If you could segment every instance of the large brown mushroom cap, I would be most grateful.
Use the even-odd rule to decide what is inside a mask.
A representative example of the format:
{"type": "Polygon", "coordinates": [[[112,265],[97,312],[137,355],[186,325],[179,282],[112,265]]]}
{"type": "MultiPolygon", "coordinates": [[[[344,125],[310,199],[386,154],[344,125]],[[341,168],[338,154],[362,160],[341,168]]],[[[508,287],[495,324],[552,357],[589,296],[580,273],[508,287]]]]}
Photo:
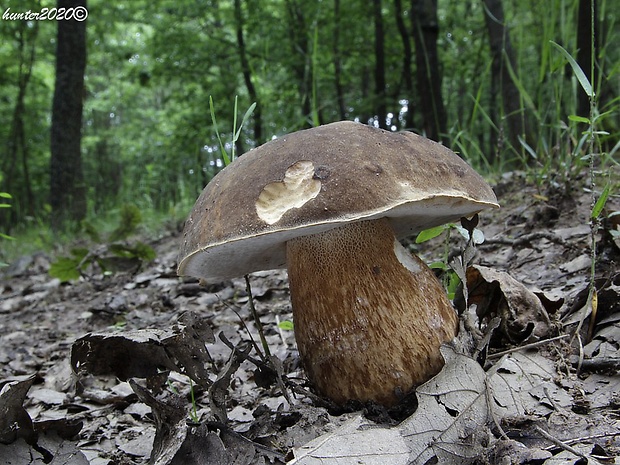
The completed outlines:
{"type": "Polygon", "coordinates": [[[351,222],[387,217],[397,237],[402,238],[430,227],[457,220],[490,207],[498,207],[496,196],[483,178],[446,147],[409,132],[392,133],[355,122],[338,122],[290,134],[269,142],[241,156],[215,176],[199,197],[186,223],[180,255],[179,274],[218,280],[240,276],[254,271],[286,267],[286,242],[293,238],[325,231],[351,222]]]}

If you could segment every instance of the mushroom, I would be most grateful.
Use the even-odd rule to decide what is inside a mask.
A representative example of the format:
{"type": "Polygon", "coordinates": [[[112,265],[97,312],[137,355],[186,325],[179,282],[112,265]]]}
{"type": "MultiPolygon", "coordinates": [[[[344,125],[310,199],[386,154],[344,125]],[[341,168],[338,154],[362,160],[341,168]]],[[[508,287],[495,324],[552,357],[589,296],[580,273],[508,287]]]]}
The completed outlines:
{"type": "Polygon", "coordinates": [[[286,267],[288,271],[295,335],[303,366],[316,390],[340,406],[348,401],[373,401],[388,406],[395,405],[414,388],[439,372],[443,365],[439,345],[456,337],[458,317],[434,273],[417,257],[410,254],[397,240],[425,229],[453,221],[499,205],[491,188],[472,168],[446,147],[410,132],[390,132],[353,122],[339,122],[292,133],[269,142],[242,155],[215,176],[200,195],[186,223],[177,273],[216,281],[244,275],[251,272],[286,267]]]}

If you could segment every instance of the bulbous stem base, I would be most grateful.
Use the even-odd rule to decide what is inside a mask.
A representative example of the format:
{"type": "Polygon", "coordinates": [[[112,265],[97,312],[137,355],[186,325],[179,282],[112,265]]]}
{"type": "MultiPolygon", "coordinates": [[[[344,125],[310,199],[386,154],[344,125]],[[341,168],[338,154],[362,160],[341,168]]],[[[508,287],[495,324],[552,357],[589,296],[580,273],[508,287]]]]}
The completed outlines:
{"type": "Polygon", "coordinates": [[[358,222],[314,235],[297,238],[287,243],[287,260],[296,339],[303,364],[310,380],[319,392],[339,405],[351,400],[374,401],[387,406],[394,405],[416,386],[423,383],[439,372],[444,363],[438,347],[456,336],[458,318],[441,285],[433,273],[418,257],[410,255],[395,238],[388,220],[384,219],[358,222]]]}

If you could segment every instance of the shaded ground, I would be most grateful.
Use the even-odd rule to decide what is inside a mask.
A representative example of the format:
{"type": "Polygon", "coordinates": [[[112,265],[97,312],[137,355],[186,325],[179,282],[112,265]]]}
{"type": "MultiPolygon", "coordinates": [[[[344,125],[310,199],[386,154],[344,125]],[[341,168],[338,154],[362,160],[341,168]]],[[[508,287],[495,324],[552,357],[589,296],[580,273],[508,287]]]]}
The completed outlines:
{"type": "MultiPolygon", "coordinates": [[[[48,277],[50,258],[43,254],[23,258],[6,271],[0,286],[0,384],[17,386],[11,394],[6,386],[0,402],[0,463],[110,464],[147,463],[151,455],[162,463],[283,463],[293,458],[293,450],[328,432],[341,445],[346,431],[354,431],[352,446],[338,456],[355,464],[362,442],[357,411],[335,416],[307,392],[292,332],[280,323],[292,320],[285,271],[257,273],[251,279],[254,303],[262,321],[271,352],[279,361],[274,367],[286,377],[279,382],[248,340],[260,341],[251,316],[245,282],[242,278],[205,288],[192,281],[179,279],[175,274],[178,232],[153,243],[158,258],[136,274],[94,275],[88,280],[62,284],[48,277]],[[127,377],[143,376],[132,385],[113,376],[83,374],[78,377],[71,368],[71,346],[88,333],[100,333],[104,341],[83,338],[76,356],[89,373],[124,370],[127,377]],[[202,359],[180,362],[189,348],[205,344],[209,353],[202,359]],[[193,413],[189,377],[174,370],[180,364],[195,378],[192,384],[197,410],[193,413]],[[27,446],[36,440],[20,407],[22,402],[38,433],[37,447],[27,446]],[[125,338],[112,343],[104,337],[116,330],[125,338]],[[179,315],[189,311],[199,318],[178,322],[179,315]],[[147,389],[146,382],[163,384],[165,390],[147,389]],[[201,426],[191,424],[192,413],[201,421],[201,426]],[[153,330],[144,341],[145,329],[153,330]],[[168,364],[162,376],[156,372],[168,364]]],[[[473,342],[461,335],[462,352],[474,353],[487,372],[457,351],[448,365],[471,373],[471,383],[486,379],[500,410],[489,416],[487,406],[478,424],[481,438],[469,430],[474,459],[458,448],[443,463],[498,463],[510,456],[513,463],[560,463],[575,463],[584,457],[610,464],[620,451],[620,376],[620,308],[619,243],[608,232],[618,227],[610,220],[597,234],[597,317],[592,324],[587,300],[590,269],[590,194],[581,190],[571,196],[541,195],[533,188],[522,188],[524,181],[514,174],[495,187],[502,209],[482,216],[479,227],[486,237],[473,262],[493,271],[507,271],[517,284],[485,276],[486,268],[471,271],[470,304],[476,303],[479,315],[467,311],[462,324],[476,335],[473,342]],[[488,355],[548,338],[554,341],[503,357],[488,355]],[[514,289],[520,283],[537,292],[537,302],[525,305],[514,289]],[[523,387],[511,365],[540,380],[523,387]],[[493,334],[483,335],[490,326],[497,327],[493,334]]],[[[369,441],[387,441],[389,451],[378,446],[369,454],[382,458],[378,463],[422,463],[434,453],[428,443],[415,455],[421,433],[410,419],[397,428],[377,428],[369,441]],[[398,438],[382,436],[397,431],[398,438]]],[[[455,231],[447,244],[443,236],[416,247],[427,263],[441,259],[447,248],[454,257],[465,243],[455,231]]],[[[331,452],[319,453],[312,444],[298,463],[330,463],[331,452]]],[[[605,215],[619,210],[620,200],[611,197],[605,215]]],[[[461,427],[461,407],[454,405],[456,422],[461,427]]],[[[372,419],[389,418],[367,408],[372,419]]],[[[424,414],[422,392],[418,417],[424,414]]]]}

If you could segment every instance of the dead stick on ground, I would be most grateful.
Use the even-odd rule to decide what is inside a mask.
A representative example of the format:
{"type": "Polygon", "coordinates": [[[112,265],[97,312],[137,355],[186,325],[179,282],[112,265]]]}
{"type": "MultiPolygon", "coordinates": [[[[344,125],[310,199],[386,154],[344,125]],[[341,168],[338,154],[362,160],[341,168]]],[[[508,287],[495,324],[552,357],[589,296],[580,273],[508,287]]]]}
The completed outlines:
{"type": "Polygon", "coordinates": [[[269,359],[271,356],[270,350],[266,340],[261,322],[257,313],[254,305],[249,276],[245,274],[246,287],[248,295],[249,300],[249,304],[253,317],[257,327],[265,355],[265,359],[269,359]]]}
{"type": "Polygon", "coordinates": [[[546,343],[566,338],[569,335],[561,335],[552,338],[539,341],[528,344],[492,354],[488,355],[487,359],[493,359],[500,358],[505,355],[518,351],[525,350],[537,347],[546,343]]]}
{"type": "Polygon", "coordinates": [[[579,457],[584,458],[587,462],[588,458],[585,454],[578,451],[572,447],[551,435],[540,427],[535,425],[535,430],[545,438],[550,441],[557,446],[579,457]]]}

